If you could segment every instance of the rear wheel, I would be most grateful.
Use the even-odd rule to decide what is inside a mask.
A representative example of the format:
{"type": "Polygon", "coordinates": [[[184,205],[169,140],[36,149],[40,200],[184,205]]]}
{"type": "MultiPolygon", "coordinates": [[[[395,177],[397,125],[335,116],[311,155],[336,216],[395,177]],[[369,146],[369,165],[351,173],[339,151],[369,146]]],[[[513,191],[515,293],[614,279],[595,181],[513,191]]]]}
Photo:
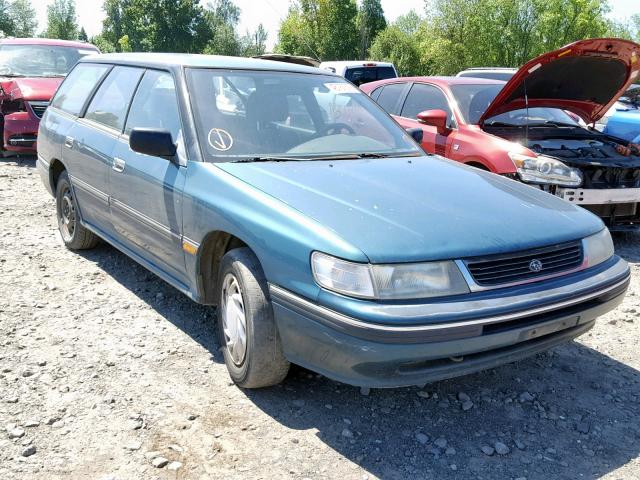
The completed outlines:
{"type": "Polygon", "coordinates": [[[77,203],[73,193],[67,173],[64,170],[60,175],[56,187],[56,200],[58,227],[65,246],[73,250],[89,249],[95,247],[99,242],[99,238],[92,232],[83,227],[80,222],[78,212],[77,203]]]}
{"type": "Polygon", "coordinates": [[[239,248],[230,251],[222,259],[219,273],[217,329],[224,356],[226,366],[233,381],[241,387],[248,388],[258,388],[270,386],[280,383],[286,376],[290,365],[284,355],[273,316],[272,306],[268,296],[267,283],[258,260],[249,248],[239,248]]]}

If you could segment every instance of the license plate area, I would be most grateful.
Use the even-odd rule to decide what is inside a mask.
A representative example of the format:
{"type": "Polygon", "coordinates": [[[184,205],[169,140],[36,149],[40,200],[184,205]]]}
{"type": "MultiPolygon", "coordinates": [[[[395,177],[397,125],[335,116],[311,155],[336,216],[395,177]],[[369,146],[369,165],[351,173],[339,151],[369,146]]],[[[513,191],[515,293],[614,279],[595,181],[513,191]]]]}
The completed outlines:
{"type": "Polygon", "coordinates": [[[578,316],[545,322],[531,327],[530,327],[522,332],[520,335],[520,340],[525,341],[551,334],[565,329],[577,326],[581,317],[578,316]]]}

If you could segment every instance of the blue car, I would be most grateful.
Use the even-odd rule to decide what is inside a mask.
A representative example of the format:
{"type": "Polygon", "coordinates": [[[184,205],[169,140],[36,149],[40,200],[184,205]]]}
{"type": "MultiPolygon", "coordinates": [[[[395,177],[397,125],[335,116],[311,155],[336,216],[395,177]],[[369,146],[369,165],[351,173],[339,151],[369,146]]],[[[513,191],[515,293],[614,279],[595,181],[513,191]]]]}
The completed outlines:
{"type": "Polygon", "coordinates": [[[608,120],[604,128],[603,133],[618,138],[622,139],[635,144],[640,143],[640,110],[633,108],[625,108],[623,109],[618,109],[608,117],[608,120]]]}
{"type": "Polygon", "coordinates": [[[265,387],[283,381],[292,362],[336,380],[361,387],[390,387],[422,384],[512,362],[580,336],[593,327],[596,318],[620,304],[630,281],[629,265],[615,254],[610,235],[600,219],[583,209],[521,183],[422,152],[415,140],[420,133],[406,132],[360,90],[339,76],[314,68],[252,59],[166,54],[111,54],[84,58],[66,78],[40,122],[37,166],[47,189],[55,196],[60,235],[69,249],[93,248],[102,238],[200,304],[217,305],[217,329],[229,375],[241,388],[265,387]]]}

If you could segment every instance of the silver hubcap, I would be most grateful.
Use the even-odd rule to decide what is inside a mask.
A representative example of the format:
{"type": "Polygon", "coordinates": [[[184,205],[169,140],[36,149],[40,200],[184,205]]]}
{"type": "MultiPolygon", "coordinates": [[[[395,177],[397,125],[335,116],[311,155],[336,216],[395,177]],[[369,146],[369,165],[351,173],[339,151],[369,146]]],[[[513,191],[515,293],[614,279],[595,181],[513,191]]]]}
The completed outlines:
{"type": "Polygon", "coordinates": [[[229,354],[235,365],[240,366],[244,360],[246,353],[246,320],[244,304],[239,283],[233,274],[229,273],[225,277],[223,283],[221,314],[226,346],[229,354]]]}
{"type": "Polygon", "coordinates": [[[72,195],[70,189],[66,189],[63,195],[61,203],[60,222],[61,232],[65,240],[71,240],[73,236],[75,228],[76,218],[75,209],[72,195]]]}

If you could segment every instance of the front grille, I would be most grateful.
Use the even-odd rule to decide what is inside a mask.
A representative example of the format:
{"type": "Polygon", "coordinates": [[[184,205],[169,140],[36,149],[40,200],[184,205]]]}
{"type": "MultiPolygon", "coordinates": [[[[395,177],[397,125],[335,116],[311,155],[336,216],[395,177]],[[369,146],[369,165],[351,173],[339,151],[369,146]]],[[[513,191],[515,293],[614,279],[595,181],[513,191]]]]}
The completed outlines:
{"type": "Polygon", "coordinates": [[[38,118],[42,118],[45,112],[45,111],[49,105],[49,102],[45,102],[34,101],[30,102],[29,103],[29,104],[34,113],[38,118]]]}
{"type": "Polygon", "coordinates": [[[636,188],[640,187],[640,168],[608,167],[591,166],[579,168],[583,174],[584,183],[581,188],[593,189],[616,188],[636,188]]]}
{"type": "Polygon", "coordinates": [[[480,286],[495,286],[507,284],[524,282],[537,278],[575,269],[580,266],[583,260],[582,244],[578,241],[549,247],[507,254],[467,260],[465,264],[474,281],[480,286]]]}

